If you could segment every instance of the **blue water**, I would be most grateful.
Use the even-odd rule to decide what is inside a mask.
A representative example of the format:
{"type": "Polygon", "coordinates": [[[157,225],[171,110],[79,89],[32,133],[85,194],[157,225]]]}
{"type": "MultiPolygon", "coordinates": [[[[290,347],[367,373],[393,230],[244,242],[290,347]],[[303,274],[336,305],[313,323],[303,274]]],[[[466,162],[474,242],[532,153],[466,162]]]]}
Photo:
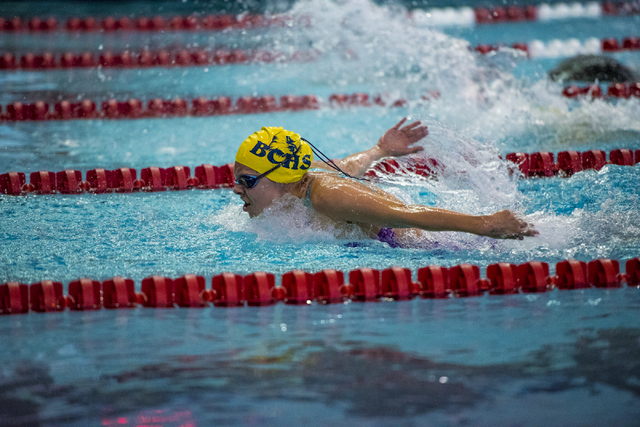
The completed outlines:
{"type": "MultiPolygon", "coordinates": [[[[96,195],[0,196],[0,284],[10,279],[29,284],[46,278],[66,283],[84,276],[103,281],[119,274],[139,281],[156,273],[174,278],[191,272],[209,278],[226,270],[240,274],[266,270],[279,276],[287,271],[402,266],[416,270],[426,265],[487,264],[539,260],[551,264],[571,258],[587,261],[602,257],[623,261],[640,255],[640,167],[608,166],[599,171],[585,171],[567,179],[519,180],[498,157],[512,151],[550,151],[627,148],[640,150],[640,99],[575,101],[560,97],[561,86],[546,79],[546,72],[560,60],[528,60],[505,53],[481,59],[466,50],[467,43],[630,35],[638,17],[532,24],[510,24],[442,32],[408,26],[402,10],[386,10],[362,0],[339,5],[321,2],[297,2],[293,11],[316,14],[315,27],[249,33],[121,35],[0,37],[4,49],[98,50],[136,46],[163,47],[191,43],[296,50],[315,48],[323,54],[315,63],[130,70],[85,70],[0,73],[0,103],[39,100],[218,96],[316,94],[324,106],[318,111],[195,118],[4,123],[0,125],[0,172],[156,166],[222,164],[233,161],[238,142],[262,126],[278,125],[299,132],[334,159],[371,147],[383,132],[405,115],[430,125],[430,135],[420,144],[447,167],[436,182],[415,176],[392,177],[376,183],[404,200],[475,214],[484,214],[507,208],[519,212],[540,231],[540,236],[522,241],[501,241],[455,233],[431,233],[398,250],[368,239],[352,227],[329,227],[294,200],[285,200],[251,222],[241,209],[242,203],[228,190],[96,195]],[[408,107],[332,109],[326,104],[330,94],[359,92],[409,100],[408,107]],[[438,89],[439,100],[420,101],[422,94],[438,89]],[[357,52],[357,60],[343,60],[346,48],[357,52]]],[[[429,425],[597,426],[638,424],[640,326],[638,289],[624,288],[444,300],[227,309],[132,310],[4,316],[0,318],[0,425],[429,425]]],[[[640,68],[640,53],[615,55],[632,68],[640,68]]]]}
{"type": "MultiPolygon", "coordinates": [[[[617,425],[634,425],[637,415],[638,329],[633,327],[640,302],[637,290],[594,290],[453,300],[301,307],[283,306],[233,309],[108,311],[3,317],[0,332],[9,339],[2,352],[13,356],[3,364],[3,399],[16,398],[10,411],[4,404],[4,415],[13,415],[14,425],[26,425],[35,418],[17,414],[34,411],[42,425],[96,425],[120,418],[125,425],[140,425],[134,421],[154,410],[199,425],[228,424],[239,425],[413,425],[542,425],[549,422],[565,425],[596,425],[606,419],[617,425]]],[[[151,425],[184,425],[168,422],[151,425]]]]}

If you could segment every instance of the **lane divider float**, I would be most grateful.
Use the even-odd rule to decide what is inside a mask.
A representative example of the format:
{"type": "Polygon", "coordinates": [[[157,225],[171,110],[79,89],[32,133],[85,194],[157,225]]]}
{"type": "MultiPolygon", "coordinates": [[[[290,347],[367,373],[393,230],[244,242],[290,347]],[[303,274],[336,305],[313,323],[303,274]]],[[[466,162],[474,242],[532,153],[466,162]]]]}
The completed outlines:
{"type": "MultiPolygon", "coordinates": [[[[60,172],[40,171],[30,173],[28,184],[24,172],[9,172],[0,174],[0,194],[17,196],[31,194],[78,194],[86,192],[99,194],[106,193],[127,193],[137,191],[154,192],[172,190],[207,189],[230,188],[234,185],[233,163],[220,166],[205,164],[195,167],[193,177],[189,166],[173,166],[168,168],[152,167],[143,168],[139,173],[133,168],[120,168],[112,170],[98,168],[87,171],[83,182],[82,171],[69,169],[60,172]]],[[[556,163],[554,154],[549,152],[523,153],[519,152],[506,154],[506,159],[517,167],[525,178],[560,176],[568,177],[578,172],[591,169],[598,170],[608,164],[623,166],[633,166],[640,163],[640,150],[618,149],[610,151],[608,161],[605,150],[591,150],[580,153],[576,151],[565,151],[558,153],[556,163]]],[[[435,176],[446,167],[435,158],[411,157],[402,165],[395,159],[389,158],[377,163],[365,173],[366,177],[374,179],[384,175],[413,173],[428,178],[435,176]]]]}
{"type": "Polygon", "coordinates": [[[631,82],[629,83],[611,83],[606,89],[606,94],[603,90],[601,86],[597,84],[593,84],[585,86],[570,85],[565,87],[562,92],[563,97],[574,98],[587,97],[591,99],[604,98],[620,98],[627,99],[633,97],[637,98],[640,97],[640,82],[631,82]]]}
{"type": "Polygon", "coordinates": [[[436,8],[424,10],[414,10],[410,15],[417,26],[428,26],[447,27],[454,26],[468,27],[476,25],[488,24],[511,23],[529,21],[545,22],[580,18],[585,19],[598,19],[606,15],[612,15],[623,16],[640,14],[640,5],[636,2],[605,2],[599,3],[595,2],[583,3],[561,3],[519,6],[515,5],[505,7],[501,6],[485,7],[473,9],[469,7],[453,8],[436,8]]]}
{"type": "Polygon", "coordinates": [[[519,152],[506,154],[506,160],[516,165],[524,177],[551,177],[555,176],[568,177],[578,172],[591,169],[598,170],[602,169],[605,165],[610,164],[622,166],[633,166],[640,163],[640,150],[621,149],[616,149],[609,152],[609,160],[607,160],[606,152],[602,150],[589,150],[581,153],[577,151],[565,151],[558,153],[557,162],[555,161],[553,152],[536,152],[531,154],[519,152]]]}
{"type": "MultiPolygon", "coordinates": [[[[52,110],[49,104],[43,101],[28,104],[19,102],[10,103],[4,108],[0,107],[0,121],[37,121],[87,119],[125,119],[158,118],[193,116],[205,116],[266,113],[286,111],[290,112],[308,110],[316,110],[322,107],[341,108],[382,106],[393,107],[401,107],[407,105],[407,99],[388,100],[384,95],[378,94],[371,97],[365,93],[354,93],[352,94],[331,94],[326,104],[313,95],[285,95],[280,97],[279,101],[272,95],[239,97],[234,103],[231,98],[222,96],[214,99],[199,97],[190,101],[180,98],[167,100],[158,98],[149,100],[145,103],[139,99],[131,99],[124,101],[112,99],[101,103],[99,109],[95,101],[88,100],[72,101],[62,101],[55,103],[52,110]]],[[[419,102],[439,99],[439,92],[432,92],[428,95],[423,95],[419,102]]]]}
{"type": "Polygon", "coordinates": [[[158,15],[151,17],[142,16],[133,19],[125,16],[119,18],[109,17],[104,18],[86,17],[82,18],[74,17],[68,18],[64,24],[60,24],[56,18],[52,17],[45,18],[35,17],[25,21],[19,17],[7,18],[0,17],[0,32],[50,32],[57,31],[80,32],[105,32],[128,31],[158,32],[177,31],[221,31],[229,29],[243,29],[277,27],[291,27],[295,25],[309,25],[308,17],[294,17],[283,15],[259,15],[243,13],[239,15],[211,15],[201,16],[197,15],[165,17],[158,15]]]}
{"type": "MultiPolygon", "coordinates": [[[[623,166],[634,166],[640,163],[640,150],[620,149],[610,150],[608,161],[605,150],[591,150],[580,153],[576,151],[565,151],[558,153],[557,164],[553,153],[547,152],[538,152],[530,154],[519,152],[506,154],[506,160],[513,164],[512,173],[517,167],[524,178],[555,177],[553,176],[568,177],[578,172],[591,169],[598,170],[608,164],[623,166]]],[[[446,168],[438,159],[419,156],[409,156],[402,164],[393,158],[387,158],[377,163],[365,173],[366,178],[374,179],[390,175],[411,173],[427,178],[434,178],[446,168]]]]}
{"type": "MultiPolygon", "coordinates": [[[[121,52],[67,52],[62,54],[29,52],[24,54],[5,53],[0,56],[0,70],[54,70],[78,68],[136,68],[239,65],[296,62],[313,62],[322,54],[319,50],[297,51],[290,54],[277,51],[255,50],[230,50],[220,49],[216,51],[182,49],[174,52],[163,50],[156,51],[144,50],[140,52],[125,51],[121,52]]],[[[577,39],[561,40],[552,40],[546,43],[536,40],[528,43],[498,44],[479,44],[473,50],[485,55],[505,47],[523,51],[531,58],[553,58],[583,54],[599,54],[603,52],[615,52],[640,50],[640,38],[633,36],[620,39],[610,38],[600,39],[592,38],[582,42],[577,39]]],[[[353,53],[347,56],[353,58],[353,53]]]]}
{"type": "Polygon", "coordinates": [[[139,68],[162,67],[213,66],[244,64],[258,64],[296,62],[310,62],[316,60],[321,53],[315,50],[303,51],[297,51],[291,54],[275,51],[249,50],[227,50],[221,49],[214,51],[182,49],[172,53],[166,50],[153,51],[145,50],[138,52],[125,51],[118,53],[107,51],[98,53],[86,52],[78,53],[68,52],[58,55],[49,52],[40,54],[28,53],[19,56],[11,53],[5,53],[0,56],[0,70],[55,70],[77,68],[139,68]]]}
{"type": "Polygon", "coordinates": [[[640,256],[625,262],[626,273],[621,273],[618,260],[600,259],[589,261],[565,260],[556,264],[556,276],[550,276],[548,263],[533,261],[518,265],[507,263],[492,264],[487,267],[486,278],[481,278],[479,266],[468,264],[445,267],[433,265],[417,269],[417,281],[412,281],[412,272],[409,268],[393,267],[382,270],[363,268],[350,271],[346,280],[343,271],[328,269],[313,273],[296,270],[281,275],[281,286],[276,286],[274,273],[256,272],[243,276],[231,273],[223,273],[212,277],[209,289],[203,276],[187,274],[176,279],[157,275],[142,279],[140,292],[136,292],[134,280],[116,276],[102,282],[86,278],[72,281],[67,285],[67,294],[63,294],[63,283],[50,280],[43,280],[29,285],[17,282],[0,283],[0,314],[19,314],[32,312],[59,312],[67,309],[76,310],[122,309],[140,306],[158,308],[202,308],[212,305],[216,307],[266,306],[281,302],[292,305],[329,304],[344,303],[348,301],[358,302],[401,301],[415,298],[432,299],[481,296],[486,293],[499,295],[525,293],[541,293],[555,289],[564,290],[592,288],[621,288],[625,282],[628,287],[640,287],[640,256]]]}
{"type": "Polygon", "coordinates": [[[128,193],[136,191],[154,192],[172,190],[205,189],[231,188],[234,184],[233,163],[220,166],[205,164],[196,167],[192,177],[190,166],[173,166],[169,168],[149,167],[141,169],[140,174],[134,169],[125,167],[112,170],[98,168],[87,171],[85,181],[82,181],[82,171],[68,169],[60,172],[40,171],[29,173],[29,183],[26,182],[26,174],[22,172],[9,172],[0,175],[0,194],[14,195],[41,194],[77,194],[88,192],[97,194],[110,193],[128,193]]]}

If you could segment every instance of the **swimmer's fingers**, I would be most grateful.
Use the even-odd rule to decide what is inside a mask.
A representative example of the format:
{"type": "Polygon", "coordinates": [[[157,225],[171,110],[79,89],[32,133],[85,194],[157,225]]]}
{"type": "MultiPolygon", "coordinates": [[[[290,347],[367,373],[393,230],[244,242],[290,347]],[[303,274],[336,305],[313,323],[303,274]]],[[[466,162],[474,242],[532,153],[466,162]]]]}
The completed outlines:
{"type": "Polygon", "coordinates": [[[419,126],[421,127],[416,127],[406,131],[407,127],[403,128],[402,130],[405,134],[410,142],[412,144],[419,141],[428,135],[428,126],[419,126]]]}
{"type": "Polygon", "coordinates": [[[416,121],[400,129],[403,132],[408,135],[413,134],[428,134],[428,126],[426,125],[422,125],[422,121],[416,121]]]}
{"type": "Polygon", "coordinates": [[[401,130],[405,132],[413,129],[421,124],[421,121],[416,121],[414,122],[409,124],[403,127],[401,130]]]}
{"type": "Polygon", "coordinates": [[[410,138],[421,138],[427,135],[428,135],[428,127],[426,126],[420,126],[422,127],[413,128],[407,131],[405,127],[401,130],[410,138]]]}
{"type": "Polygon", "coordinates": [[[514,239],[523,240],[525,236],[526,237],[533,237],[539,234],[540,233],[536,230],[529,228],[525,228],[529,226],[530,225],[525,223],[525,226],[523,230],[517,233],[506,235],[502,237],[505,239],[514,239]]]}
{"type": "Polygon", "coordinates": [[[520,233],[512,234],[505,236],[503,236],[503,238],[508,239],[514,239],[523,240],[525,236],[526,237],[533,237],[539,234],[539,232],[535,230],[527,230],[525,231],[520,233]]]}
{"type": "Polygon", "coordinates": [[[402,128],[402,131],[409,134],[428,134],[429,132],[429,127],[426,125],[418,125],[420,126],[415,126],[410,129],[407,129],[407,127],[402,128]]]}
{"type": "Polygon", "coordinates": [[[399,121],[396,125],[390,129],[399,130],[403,123],[404,124],[406,122],[407,118],[405,117],[399,121]]]}
{"type": "Polygon", "coordinates": [[[527,237],[530,237],[538,235],[539,233],[538,231],[534,229],[534,224],[530,223],[528,223],[525,221],[521,219],[518,220],[520,221],[519,226],[521,230],[520,235],[527,237]]]}
{"type": "Polygon", "coordinates": [[[524,219],[520,218],[515,214],[508,210],[502,210],[504,211],[496,212],[488,217],[491,225],[489,231],[486,235],[496,238],[503,239],[517,239],[521,240],[525,237],[531,237],[539,234],[537,230],[533,229],[533,224],[527,223],[524,219]]]}

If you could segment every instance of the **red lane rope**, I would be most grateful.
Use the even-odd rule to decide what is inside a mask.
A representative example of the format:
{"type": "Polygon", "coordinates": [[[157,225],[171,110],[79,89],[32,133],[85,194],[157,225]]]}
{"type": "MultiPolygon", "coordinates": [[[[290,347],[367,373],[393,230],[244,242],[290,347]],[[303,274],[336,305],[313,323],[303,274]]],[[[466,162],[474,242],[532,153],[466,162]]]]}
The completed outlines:
{"type": "MultiPolygon", "coordinates": [[[[273,96],[268,95],[257,97],[240,97],[234,103],[230,97],[220,97],[213,99],[201,97],[189,101],[181,98],[176,98],[171,100],[153,99],[144,104],[140,99],[131,99],[124,101],[113,100],[103,101],[98,109],[95,101],[85,100],[75,102],[61,101],[54,104],[51,110],[50,104],[43,101],[27,104],[17,102],[9,104],[5,107],[0,106],[0,121],[37,121],[87,119],[124,119],[157,118],[192,116],[207,116],[237,114],[251,114],[271,112],[313,110],[326,106],[334,108],[367,107],[376,106],[402,107],[408,102],[404,99],[390,100],[379,94],[372,97],[365,93],[354,93],[352,94],[331,94],[327,103],[321,103],[315,95],[304,95],[300,96],[290,95],[281,96],[279,101],[273,96]]],[[[423,96],[420,102],[439,98],[439,92],[433,92],[428,96],[423,96]]]]}
{"type": "Polygon", "coordinates": [[[171,190],[208,189],[231,188],[234,184],[233,163],[220,166],[215,166],[208,164],[197,166],[194,170],[194,176],[191,176],[191,168],[187,166],[173,166],[169,168],[149,167],[141,169],[139,174],[135,169],[126,167],[110,170],[99,168],[87,171],[84,182],[81,171],[68,169],[60,172],[40,171],[30,173],[29,178],[30,183],[26,183],[26,174],[22,172],[9,172],[0,175],[0,194],[16,195],[37,194],[79,194],[84,192],[97,193],[128,193],[136,191],[143,191],[154,192],[171,190]]]}
{"type": "Polygon", "coordinates": [[[468,264],[445,267],[433,265],[420,268],[417,272],[417,281],[412,281],[412,272],[409,268],[395,267],[382,270],[363,268],[350,271],[346,282],[344,272],[328,269],[313,273],[296,270],[281,275],[281,286],[275,286],[275,274],[258,271],[244,276],[225,272],[212,277],[211,287],[207,289],[205,277],[189,273],[176,279],[160,276],[147,277],[141,281],[141,292],[136,292],[133,279],[117,277],[102,282],[85,278],[70,282],[64,295],[62,282],[44,280],[30,285],[14,282],[0,283],[0,314],[64,311],[67,307],[73,310],[87,310],[132,308],[137,306],[165,308],[184,307],[205,307],[211,304],[218,307],[257,306],[273,305],[279,302],[295,305],[343,303],[347,301],[362,302],[379,301],[383,299],[398,301],[419,297],[425,299],[480,296],[486,293],[494,294],[540,293],[556,289],[565,290],[591,288],[621,288],[625,282],[630,287],[640,287],[640,257],[625,261],[626,273],[620,273],[619,260],[599,259],[590,261],[564,260],[556,264],[556,276],[550,276],[548,263],[533,261],[518,265],[507,263],[492,264],[487,267],[486,278],[480,278],[479,266],[468,264]]]}
{"type": "Polygon", "coordinates": [[[36,17],[25,21],[19,17],[7,18],[0,17],[0,32],[30,32],[43,33],[57,31],[82,32],[105,32],[128,31],[160,32],[171,31],[222,31],[228,29],[243,29],[277,27],[286,27],[294,25],[310,25],[307,17],[294,18],[286,15],[277,15],[269,16],[261,15],[242,14],[238,15],[212,15],[200,16],[196,15],[165,17],[161,16],[130,18],[125,16],[120,18],[108,17],[102,19],[91,17],[71,17],[62,25],[55,17],[43,18],[36,17]]]}
{"type": "MultiPolygon", "coordinates": [[[[96,193],[125,193],[137,191],[155,191],[229,188],[234,185],[233,163],[220,166],[205,164],[195,167],[193,177],[189,166],[173,166],[168,168],[150,167],[142,169],[139,174],[134,168],[122,168],[111,170],[100,168],[88,170],[83,181],[82,171],[69,169],[60,172],[40,171],[30,173],[28,183],[24,172],[8,172],[0,175],[0,194],[19,196],[29,194],[77,194],[85,192],[96,193]]],[[[581,171],[591,169],[599,170],[606,165],[633,166],[640,163],[640,150],[618,149],[610,151],[608,161],[605,150],[591,150],[580,153],[576,151],[565,151],[558,153],[557,163],[552,152],[522,153],[510,153],[506,155],[506,160],[515,164],[525,178],[562,176],[567,177],[581,171]]],[[[437,159],[413,160],[401,167],[395,159],[385,159],[377,164],[366,173],[367,177],[374,178],[384,175],[403,173],[413,173],[426,177],[437,175],[438,171],[445,168],[437,159]]]]}
{"type": "Polygon", "coordinates": [[[616,149],[609,152],[609,160],[607,160],[606,152],[602,150],[589,150],[581,153],[576,151],[565,151],[558,153],[557,162],[554,159],[554,154],[550,152],[538,152],[530,154],[518,152],[505,155],[507,160],[516,164],[524,177],[550,177],[555,176],[568,177],[580,171],[591,169],[599,170],[607,164],[613,164],[621,166],[633,166],[640,163],[640,150],[621,149],[616,149]]]}
{"type": "MultiPolygon", "coordinates": [[[[555,160],[554,154],[549,152],[538,152],[530,154],[520,152],[506,154],[506,160],[513,163],[513,170],[517,167],[525,178],[553,177],[555,176],[568,177],[580,171],[592,169],[599,170],[608,164],[623,166],[633,166],[640,163],[640,150],[620,149],[610,150],[608,161],[606,152],[602,150],[589,150],[581,153],[576,151],[565,151],[558,153],[557,162],[555,160]]],[[[379,178],[384,175],[402,174],[411,173],[428,178],[436,176],[447,167],[436,159],[416,157],[409,159],[406,163],[401,165],[396,159],[386,159],[373,166],[365,175],[370,178],[379,178]]]]}
{"type": "Polygon", "coordinates": [[[188,50],[184,49],[173,53],[166,50],[153,51],[145,50],[138,52],[125,51],[118,53],[107,51],[99,53],[86,52],[80,53],[67,52],[58,56],[51,53],[36,54],[28,53],[18,56],[11,53],[5,53],[0,56],[0,70],[36,70],[40,71],[61,69],[102,67],[111,68],[183,67],[191,66],[269,63],[300,62],[308,62],[316,60],[320,54],[319,50],[297,51],[291,54],[275,51],[249,50],[241,50],[237,49],[230,51],[221,49],[214,52],[203,50],[188,50]]]}
{"type": "MultiPolygon", "coordinates": [[[[222,49],[215,51],[181,49],[172,53],[166,50],[153,51],[145,50],[138,52],[125,51],[117,53],[109,51],[97,53],[88,51],[80,53],[68,52],[58,55],[48,52],[38,54],[30,52],[20,55],[6,52],[0,56],[0,70],[51,70],[77,68],[92,68],[96,67],[115,68],[183,67],[190,66],[275,63],[293,62],[308,62],[316,60],[321,54],[318,50],[298,51],[291,54],[275,51],[253,50],[234,50],[230,51],[222,49]]],[[[633,36],[622,38],[620,43],[616,38],[593,39],[583,44],[576,40],[554,40],[546,46],[542,42],[536,41],[528,43],[498,44],[481,44],[472,49],[482,54],[488,54],[504,47],[509,47],[526,52],[529,57],[554,57],[566,55],[572,55],[583,52],[596,53],[640,50],[640,38],[633,36]]]]}
{"type": "MultiPolygon", "coordinates": [[[[43,18],[39,17],[24,20],[19,17],[10,17],[0,18],[0,32],[18,32],[25,31],[43,33],[55,31],[88,32],[140,31],[149,32],[184,31],[222,31],[228,29],[237,29],[279,27],[291,26],[297,24],[309,26],[311,21],[309,16],[294,17],[283,15],[255,15],[245,14],[236,15],[178,16],[168,17],[160,16],[131,18],[127,17],[107,17],[103,19],[92,17],[71,17],[63,25],[54,17],[43,18]]],[[[499,6],[471,9],[470,7],[421,10],[415,10],[409,14],[416,22],[434,25],[470,25],[530,21],[544,21],[577,18],[599,18],[604,15],[634,15],[640,13],[640,6],[638,1],[633,2],[573,3],[557,3],[550,6],[545,4],[537,6],[532,5],[522,6],[514,5],[507,7],[499,6]]]]}
{"type": "Polygon", "coordinates": [[[565,87],[562,92],[563,96],[570,98],[589,97],[592,99],[601,98],[622,98],[627,99],[633,97],[640,98],[640,82],[634,83],[613,83],[608,86],[605,93],[600,85],[594,84],[586,86],[581,86],[573,85],[565,87]]]}

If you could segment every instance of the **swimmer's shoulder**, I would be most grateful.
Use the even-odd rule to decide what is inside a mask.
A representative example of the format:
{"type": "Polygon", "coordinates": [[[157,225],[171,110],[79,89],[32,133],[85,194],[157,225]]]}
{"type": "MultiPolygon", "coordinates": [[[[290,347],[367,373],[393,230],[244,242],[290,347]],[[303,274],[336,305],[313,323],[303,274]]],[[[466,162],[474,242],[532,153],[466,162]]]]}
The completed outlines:
{"type": "Polygon", "coordinates": [[[307,189],[307,199],[316,210],[322,206],[332,207],[338,201],[350,201],[355,194],[363,195],[367,194],[384,199],[391,203],[395,204],[401,201],[396,197],[379,188],[368,181],[362,181],[344,176],[338,173],[321,171],[323,172],[308,172],[311,179],[307,189]]]}
{"type": "Polygon", "coordinates": [[[360,188],[366,191],[378,190],[367,183],[361,182],[352,178],[346,177],[338,173],[321,171],[323,172],[309,172],[308,174],[311,179],[307,191],[307,197],[315,208],[320,204],[330,204],[337,199],[345,197],[350,197],[348,188],[360,188]]]}
{"type": "Polygon", "coordinates": [[[326,171],[314,171],[308,173],[310,181],[309,187],[311,192],[317,189],[321,189],[330,186],[334,186],[337,184],[348,184],[352,179],[343,176],[336,172],[326,171]]]}

